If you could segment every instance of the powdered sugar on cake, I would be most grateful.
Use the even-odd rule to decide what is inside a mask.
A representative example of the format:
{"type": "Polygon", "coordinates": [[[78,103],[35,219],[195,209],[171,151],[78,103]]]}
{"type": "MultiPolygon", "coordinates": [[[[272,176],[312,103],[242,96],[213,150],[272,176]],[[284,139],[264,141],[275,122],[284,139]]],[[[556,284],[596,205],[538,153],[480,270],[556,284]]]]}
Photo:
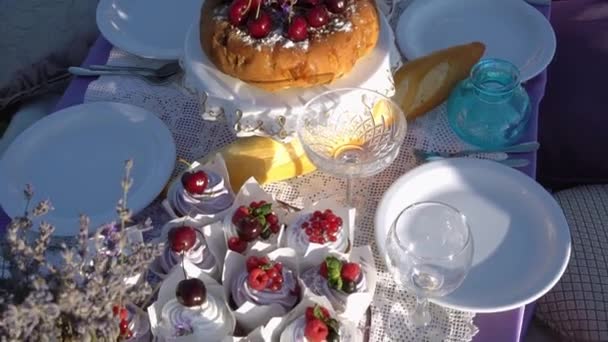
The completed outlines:
{"type": "MultiPolygon", "coordinates": [[[[271,14],[275,28],[265,37],[257,39],[251,36],[251,34],[244,28],[232,26],[231,29],[234,35],[244,42],[246,45],[253,46],[259,51],[266,47],[272,49],[276,46],[288,49],[293,49],[308,50],[311,40],[321,40],[326,36],[338,32],[349,32],[353,30],[353,24],[348,18],[356,11],[355,2],[351,1],[344,13],[340,14],[329,13],[329,19],[326,25],[316,28],[312,27],[308,27],[309,37],[302,41],[297,42],[288,38],[283,28],[287,26],[286,17],[277,11],[273,11],[271,14]]],[[[228,5],[223,5],[215,9],[213,19],[217,21],[228,21],[228,5]]]]}

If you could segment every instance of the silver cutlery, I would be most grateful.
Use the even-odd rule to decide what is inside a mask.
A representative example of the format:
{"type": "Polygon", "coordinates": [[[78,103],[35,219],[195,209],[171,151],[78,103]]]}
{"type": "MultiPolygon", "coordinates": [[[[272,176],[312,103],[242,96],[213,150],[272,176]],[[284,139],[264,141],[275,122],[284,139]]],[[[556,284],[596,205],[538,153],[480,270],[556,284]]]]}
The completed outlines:
{"type": "Polygon", "coordinates": [[[87,68],[93,70],[118,71],[127,71],[141,73],[146,75],[150,75],[160,77],[164,77],[173,75],[181,71],[181,68],[178,62],[173,62],[164,65],[158,68],[127,66],[101,65],[91,65],[87,68]]]}
{"type": "Polygon", "coordinates": [[[135,76],[140,78],[146,81],[151,84],[158,85],[163,85],[171,82],[173,78],[177,73],[172,74],[168,75],[158,76],[152,73],[145,71],[114,70],[93,70],[89,68],[81,67],[71,67],[67,69],[71,74],[81,76],[93,76],[112,75],[135,76]]]}
{"type": "Polygon", "coordinates": [[[536,151],[540,147],[539,142],[533,141],[500,148],[492,149],[480,149],[468,150],[456,152],[437,152],[427,151],[419,149],[414,149],[414,154],[417,158],[422,159],[427,159],[430,157],[441,157],[446,158],[467,156],[467,155],[483,153],[524,153],[536,151]]]}
{"type": "MultiPolygon", "coordinates": [[[[528,166],[531,162],[527,159],[519,158],[516,158],[512,159],[497,160],[489,159],[483,159],[486,160],[493,161],[504,165],[510,167],[516,168],[520,168],[528,166]]],[[[446,158],[438,156],[432,156],[424,159],[426,160],[424,161],[432,161],[446,159],[446,158]]]]}

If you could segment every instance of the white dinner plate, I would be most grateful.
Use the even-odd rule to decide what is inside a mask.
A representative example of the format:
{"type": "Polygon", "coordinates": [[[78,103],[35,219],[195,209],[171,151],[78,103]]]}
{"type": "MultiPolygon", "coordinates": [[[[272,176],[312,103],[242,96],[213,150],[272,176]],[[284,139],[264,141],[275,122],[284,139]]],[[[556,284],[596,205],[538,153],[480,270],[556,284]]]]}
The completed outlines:
{"type": "Polygon", "coordinates": [[[141,57],[170,60],[177,60],[182,56],[184,39],[191,23],[200,16],[202,0],[181,0],[177,1],[167,0],[99,0],[96,15],[97,26],[102,34],[109,42],[123,50],[141,57]]]}
{"type": "Polygon", "coordinates": [[[389,52],[394,43],[394,38],[389,25],[384,16],[380,15],[381,21],[379,38],[376,47],[366,56],[360,59],[349,73],[343,77],[326,86],[320,86],[301,89],[290,89],[277,92],[270,92],[254,86],[221,72],[206,55],[201,48],[199,26],[197,21],[192,25],[185,42],[183,66],[196,88],[207,93],[211,100],[223,107],[230,108],[236,102],[241,110],[251,112],[279,109],[283,111],[296,111],[303,108],[306,102],[321,93],[330,89],[363,87],[380,91],[386,84],[390,85],[386,77],[383,78],[384,83],[369,84],[379,78],[372,78],[379,73],[384,72],[390,68],[390,56],[389,52]]]}
{"type": "Polygon", "coordinates": [[[414,59],[451,46],[478,41],[483,42],[486,46],[485,58],[498,58],[510,61],[520,69],[521,80],[526,81],[543,71],[553,58],[556,47],[556,39],[551,24],[541,13],[523,0],[415,0],[400,16],[396,31],[396,37],[399,48],[408,59],[414,59]]]}
{"type": "Polygon", "coordinates": [[[571,243],[569,229],[562,210],[550,194],[532,179],[520,172],[494,162],[470,158],[457,158],[431,162],[411,170],[396,181],[385,194],[378,207],[375,219],[376,239],[381,255],[385,256],[385,242],[390,226],[402,210],[411,204],[421,201],[439,201],[453,206],[464,214],[471,229],[474,243],[473,265],[461,287],[443,298],[431,299],[435,303],[458,310],[476,312],[495,312],[508,310],[523,306],[539,298],[554,286],[564,272],[570,257],[571,243]]]}
{"type": "Polygon", "coordinates": [[[34,202],[49,198],[55,209],[43,218],[56,226],[55,235],[70,236],[77,234],[79,213],[90,215],[92,229],[116,219],[116,204],[122,195],[121,182],[124,172],[125,160],[132,158],[134,163],[132,171],[133,185],[129,194],[127,205],[135,213],[144,208],[160,193],[173,171],[176,155],[174,140],[166,125],[153,113],[132,105],[104,102],[93,102],[63,109],[40,120],[19,135],[11,144],[0,161],[0,205],[10,217],[22,215],[25,203],[23,192],[25,184],[32,184],[35,192],[34,202]]]}

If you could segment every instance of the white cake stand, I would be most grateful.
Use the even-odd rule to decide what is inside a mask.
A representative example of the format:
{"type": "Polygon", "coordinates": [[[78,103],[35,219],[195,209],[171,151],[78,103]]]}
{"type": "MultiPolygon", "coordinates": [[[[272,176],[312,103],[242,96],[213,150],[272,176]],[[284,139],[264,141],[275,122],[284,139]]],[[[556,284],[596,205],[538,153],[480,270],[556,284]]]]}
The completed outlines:
{"type": "Polygon", "coordinates": [[[303,110],[307,101],[326,90],[338,88],[364,88],[371,89],[390,97],[394,94],[394,85],[390,66],[399,62],[394,60],[399,56],[391,53],[395,48],[393,32],[384,16],[380,14],[380,35],[376,47],[365,57],[358,61],[350,73],[328,85],[314,87],[303,89],[292,89],[276,92],[268,92],[225,74],[218,70],[201,49],[199,37],[199,21],[195,21],[188,32],[185,42],[184,55],[181,62],[186,74],[184,82],[185,86],[198,94],[201,99],[203,118],[207,120],[226,120],[234,129],[238,136],[268,136],[283,140],[295,135],[296,115],[303,110]]]}

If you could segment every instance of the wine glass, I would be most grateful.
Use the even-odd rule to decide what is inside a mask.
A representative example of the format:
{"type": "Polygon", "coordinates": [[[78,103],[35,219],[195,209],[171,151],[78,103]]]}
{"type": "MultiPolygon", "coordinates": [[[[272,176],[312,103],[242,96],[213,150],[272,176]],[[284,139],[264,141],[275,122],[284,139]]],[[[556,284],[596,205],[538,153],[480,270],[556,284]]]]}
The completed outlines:
{"type": "Polygon", "coordinates": [[[352,192],[352,178],[371,176],[380,172],[389,166],[397,156],[406,133],[406,119],[399,106],[388,98],[372,90],[356,88],[343,88],[328,91],[316,96],[307,103],[303,113],[298,117],[297,134],[308,157],[319,169],[335,176],[347,178],[346,204],[350,207],[356,207],[352,192]]]}
{"type": "MultiPolygon", "coordinates": [[[[406,325],[409,330],[421,332],[428,328],[433,319],[428,307],[428,299],[444,296],[456,290],[463,282],[471,266],[474,249],[472,235],[464,215],[454,208],[446,204],[438,202],[419,202],[409,206],[403,210],[392,224],[386,242],[386,263],[397,284],[402,286],[411,293],[415,295],[417,300],[415,308],[407,313],[405,323],[402,316],[393,314],[389,318],[389,324],[395,327],[406,325]]],[[[390,305],[400,305],[394,303],[390,305]]]]}

